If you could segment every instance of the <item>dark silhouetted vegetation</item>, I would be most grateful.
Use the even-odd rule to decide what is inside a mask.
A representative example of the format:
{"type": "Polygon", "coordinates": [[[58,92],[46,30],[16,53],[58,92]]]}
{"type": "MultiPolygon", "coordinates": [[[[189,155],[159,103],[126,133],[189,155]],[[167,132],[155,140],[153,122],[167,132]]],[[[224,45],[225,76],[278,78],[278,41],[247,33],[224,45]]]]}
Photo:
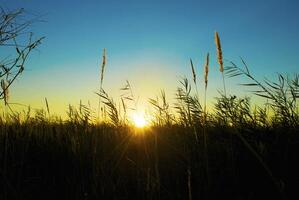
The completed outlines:
{"type": "Polygon", "coordinates": [[[216,42],[221,75],[223,79],[223,90],[217,98],[212,112],[207,109],[206,96],[208,85],[209,53],[206,58],[204,79],[205,89],[203,99],[197,89],[196,70],[191,59],[193,83],[186,79],[182,79],[176,92],[174,106],[167,102],[166,94],[163,90],[158,97],[149,99],[149,105],[153,107],[151,124],[143,128],[135,128],[128,118],[129,104],[136,104],[129,81],[121,90],[126,93],[120,97],[120,105],[101,87],[104,79],[105,53],[103,59],[100,90],[96,93],[100,97],[99,112],[92,110],[89,105],[84,105],[80,102],[79,107],[69,106],[67,120],[52,115],[46,98],[46,110],[38,110],[33,114],[29,108],[25,113],[9,112],[0,117],[0,199],[90,199],[236,199],[240,200],[273,199],[298,199],[299,165],[298,159],[299,149],[299,114],[298,109],[299,75],[291,77],[278,74],[278,81],[260,81],[255,78],[243,60],[243,68],[231,62],[229,67],[223,68],[222,53],[219,36],[216,33],[216,42]],[[249,97],[240,97],[226,93],[225,77],[242,76],[250,81],[242,85],[252,88],[252,93],[267,100],[264,105],[252,105],[249,97]]]}

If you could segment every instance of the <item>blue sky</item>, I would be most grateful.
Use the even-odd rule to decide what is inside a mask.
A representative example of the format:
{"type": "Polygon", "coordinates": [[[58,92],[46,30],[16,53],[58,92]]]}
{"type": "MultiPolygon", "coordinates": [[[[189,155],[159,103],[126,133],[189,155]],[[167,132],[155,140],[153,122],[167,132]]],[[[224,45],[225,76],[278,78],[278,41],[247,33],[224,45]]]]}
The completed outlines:
{"type": "MultiPolygon", "coordinates": [[[[87,0],[51,1],[29,0],[1,0],[1,7],[11,10],[24,7],[29,16],[39,15],[44,22],[35,23],[31,28],[37,37],[43,36],[47,37],[37,51],[33,52],[27,65],[26,70],[13,87],[11,91],[12,101],[39,107],[44,105],[43,98],[47,97],[57,112],[64,111],[68,103],[75,104],[81,99],[86,102],[89,100],[95,102],[97,98],[94,92],[98,89],[99,81],[99,67],[102,49],[107,48],[107,62],[104,86],[115,97],[120,94],[119,89],[127,79],[131,81],[135,94],[145,101],[149,97],[153,97],[159,93],[159,89],[165,89],[169,97],[173,97],[179,76],[190,76],[189,58],[193,59],[196,65],[199,78],[202,86],[202,74],[205,54],[210,51],[211,57],[211,64],[209,84],[209,98],[217,96],[217,89],[221,89],[221,79],[216,61],[216,53],[213,36],[216,29],[220,34],[223,50],[224,58],[239,63],[239,56],[243,57],[249,65],[253,73],[260,78],[264,76],[271,78],[278,72],[291,74],[298,71],[299,22],[298,1],[294,0],[270,0],[202,1],[180,1],[176,0],[168,1],[145,1],[87,0]]],[[[238,93],[245,89],[235,85],[238,80],[228,80],[232,93],[238,93]]]]}

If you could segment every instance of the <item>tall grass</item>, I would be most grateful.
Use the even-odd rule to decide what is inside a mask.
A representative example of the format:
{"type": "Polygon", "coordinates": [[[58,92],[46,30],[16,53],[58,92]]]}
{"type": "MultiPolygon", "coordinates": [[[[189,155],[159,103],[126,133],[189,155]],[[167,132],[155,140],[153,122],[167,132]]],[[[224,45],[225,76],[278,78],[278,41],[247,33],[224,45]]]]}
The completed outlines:
{"type": "Polygon", "coordinates": [[[217,58],[219,65],[219,71],[220,71],[222,75],[223,85],[224,93],[226,96],[226,88],[225,84],[224,71],[223,58],[221,44],[219,35],[217,31],[215,31],[215,41],[217,52],[217,58]]]}
{"type": "Polygon", "coordinates": [[[216,31],[215,36],[218,61],[223,80],[224,93],[215,98],[214,111],[207,111],[208,74],[209,70],[209,53],[206,57],[203,77],[204,91],[199,93],[196,67],[190,58],[192,78],[191,82],[186,78],[180,79],[174,98],[176,103],[170,104],[166,92],[162,90],[156,98],[149,99],[149,104],[153,109],[151,126],[141,129],[135,128],[130,121],[127,110],[136,110],[138,102],[134,98],[131,84],[127,81],[121,92],[120,101],[113,99],[104,89],[103,84],[106,55],[104,50],[100,81],[100,89],[97,93],[101,103],[101,123],[90,105],[84,105],[81,101],[78,107],[70,105],[67,114],[68,118],[64,120],[50,113],[50,104],[45,97],[46,110],[40,109],[33,116],[31,109],[22,113],[10,113],[0,118],[0,199],[169,199],[285,199],[298,196],[297,191],[299,173],[298,169],[299,117],[298,105],[299,87],[299,75],[291,77],[279,73],[277,81],[269,80],[260,81],[255,78],[246,63],[242,60],[243,69],[231,61],[230,66],[224,67],[219,36],[216,31]],[[253,88],[252,93],[267,100],[264,105],[253,105],[249,96],[241,97],[226,93],[225,77],[243,76],[250,81],[242,86],[253,88]],[[200,97],[204,98],[202,103],[200,97]]]}

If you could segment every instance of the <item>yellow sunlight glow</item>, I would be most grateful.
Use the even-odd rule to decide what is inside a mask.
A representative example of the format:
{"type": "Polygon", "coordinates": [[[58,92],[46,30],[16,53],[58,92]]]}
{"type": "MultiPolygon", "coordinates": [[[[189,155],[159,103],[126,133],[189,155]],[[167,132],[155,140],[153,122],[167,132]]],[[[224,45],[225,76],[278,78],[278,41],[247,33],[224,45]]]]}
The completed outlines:
{"type": "Polygon", "coordinates": [[[133,120],[134,124],[137,128],[142,128],[146,126],[148,124],[146,120],[143,115],[134,114],[133,116],[133,120]]]}

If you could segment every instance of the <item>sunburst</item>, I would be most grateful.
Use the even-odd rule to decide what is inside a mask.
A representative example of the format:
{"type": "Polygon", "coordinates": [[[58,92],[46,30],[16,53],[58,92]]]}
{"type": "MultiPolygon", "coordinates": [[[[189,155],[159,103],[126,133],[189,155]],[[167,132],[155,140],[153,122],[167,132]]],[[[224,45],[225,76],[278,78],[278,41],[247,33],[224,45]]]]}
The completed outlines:
{"type": "Polygon", "coordinates": [[[134,125],[138,128],[142,128],[148,125],[148,123],[144,116],[145,115],[137,114],[133,114],[132,120],[133,120],[134,125]]]}

